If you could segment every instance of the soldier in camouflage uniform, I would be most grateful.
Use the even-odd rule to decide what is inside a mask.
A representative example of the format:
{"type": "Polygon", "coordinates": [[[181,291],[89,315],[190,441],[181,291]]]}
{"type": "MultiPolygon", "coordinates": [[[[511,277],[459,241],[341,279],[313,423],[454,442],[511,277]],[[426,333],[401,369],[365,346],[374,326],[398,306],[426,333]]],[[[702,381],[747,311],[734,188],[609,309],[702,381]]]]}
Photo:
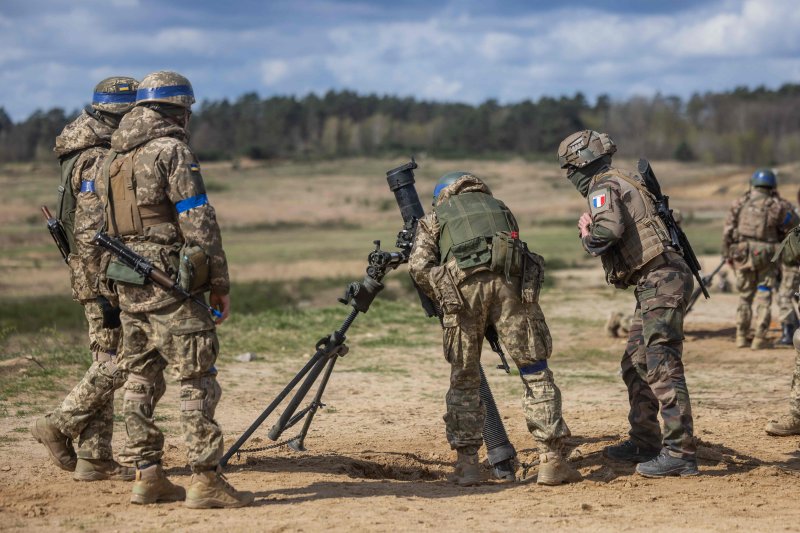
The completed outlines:
{"type": "MultiPolygon", "coordinates": [[[[778,267],[771,261],[778,245],[789,230],[798,224],[798,217],[791,204],[777,194],[777,178],[770,169],[758,169],[750,179],[751,189],[734,202],[724,225],[722,253],[736,272],[736,286],[741,298],[737,311],[736,346],[741,348],[749,345],[753,350],[768,347],[766,336],[771,320],[772,291],[777,287],[778,267]],[[753,316],[751,308],[755,298],[756,303],[755,330],[750,343],[750,329],[753,316]]],[[[783,327],[788,328],[789,310],[784,309],[786,323],[783,327]]]]}
{"type": "Polygon", "coordinates": [[[605,447],[606,457],[638,463],[636,472],[648,477],[662,477],[670,475],[689,476],[698,474],[690,400],[682,362],[684,309],[693,290],[693,277],[683,257],[674,251],[665,226],[655,211],[654,199],[638,174],[624,172],[611,166],[611,157],[617,147],[608,135],[586,129],[568,136],[558,148],[559,163],[574,186],[589,202],[590,213],[583,213],[578,224],[582,245],[588,253],[601,258],[608,283],[620,288],[635,286],[636,308],[621,366],[629,397],[630,439],[619,445],[605,447]],[[663,439],[657,416],[659,408],[664,424],[663,439]]]}
{"type": "Polygon", "coordinates": [[[458,453],[455,481],[464,486],[476,484],[480,481],[477,452],[482,443],[485,409],[479,397],[481,347],[487,326],[493,325],[518,368],[524,384],[523,405],[529,430],[541,447],[538,483],[551,485],[580,480],[581,476],[562,456],[562,440],[571,434],[561,414],[561,395],[547,362],[552,350],[551,338],[538,299],[544,264],[540,257],[528,251],[524,243],[518,239],[518,225],[508,208],[493,197],[487,185],[473,175],[462,171],[444,175],[434,191],[434,210],[419,221],[414,245],[409,258],[409,272],[421,289],[439,305],[443,312],[443,339],[445,359],[451,364],[450,388],[446,397],[447,412],[444,417],[448,442],[458,453]]]}
{"type": "Polygon", "coordinates": [[[113,459],[111,443],[113,431],[114,391],[124,383],[123,374],[115,362],[120,337],[119,312],[101,292],[101,258],[87,243],[98,224],[102,224],[103,207],[95,191],[95,175],[109,149],[112,134],[118,126],[122,115],[133,107],[138,81],[125,77],[113,77],[101,81],[95,88],[92,104],[57,137],[55,151],[61,161],[66,186],[60,193],[75,199],[74,225],[69,211],[61,214],[65,219],[65,229],[69,237],[71,252],[68,258],[71,274],[73,298],[83,305],[89,328],[89,339],[93,362],[79,383],[53,412],[34,421],[31,431],[35,438],[46,446],[54,462],[63,469],[74,472],[74,479],[84,481],[111,479],[133,480],[134,468],[119,465],[113,459]],[[78,442],[77,459],[71,441],[78,442]]]}
{"type": "MultiPolygon", "coordinates": [[[[124,398],[124,414],[128,437],[123,455],[136,464],[136,477],[130,502],[139,504],[183,500],[189,508],[239,507],[253,503],[254,493],[236,491],[220,473],[219,462],[223,449],[223,435],[213,415],[221,394],[215,364],[219,349],[214,321],[206,309],[191,301],[180,299],[121,264],[112,260],[105,274],[114,281],[122,312],[123,342],[121,365],[128,374],[124,398]],[[188,491],[168,481],[162,467],[163,435],[154,422],[154,411],[160,394],[159,385],[166,367],[171,366],[179,380],[181,425],[188,447],[188,458],[193,474],[188,491]]],[[[198,162],[187,143],[187,128],[194,97],[190,82],[178,73],[159,71],[144,77],[137,92],[136,107],[124,117],[110,144],[112,149],[99,174],[106,202],[107,233],[122,239],[132,249],[175,278],[188,290],[199,295],[210,289],[210,304],[223,312],[219,324],[229,315],[230,305],[228,267],[214,210],[209,203],[198,162]]]]}

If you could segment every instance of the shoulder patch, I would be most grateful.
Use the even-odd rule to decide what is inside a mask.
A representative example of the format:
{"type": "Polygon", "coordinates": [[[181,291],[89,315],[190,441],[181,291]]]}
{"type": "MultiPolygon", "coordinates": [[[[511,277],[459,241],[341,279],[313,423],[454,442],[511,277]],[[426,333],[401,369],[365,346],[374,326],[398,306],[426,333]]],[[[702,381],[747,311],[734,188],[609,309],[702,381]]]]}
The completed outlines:
{"type": "Polygon", "coordinates": [[[590,193],[589,198],[589,203],[592,215],[609,210],[611,207],[611,200],[610,189],[606,187],[607,188],[598,189],[590,193]]]}
{"type": "Polygon", "coordinates": [[[200,172],[200,167],[198,164],[194,163],[189,163],[188,166],[190,171],[193,172],[200,172]]]}

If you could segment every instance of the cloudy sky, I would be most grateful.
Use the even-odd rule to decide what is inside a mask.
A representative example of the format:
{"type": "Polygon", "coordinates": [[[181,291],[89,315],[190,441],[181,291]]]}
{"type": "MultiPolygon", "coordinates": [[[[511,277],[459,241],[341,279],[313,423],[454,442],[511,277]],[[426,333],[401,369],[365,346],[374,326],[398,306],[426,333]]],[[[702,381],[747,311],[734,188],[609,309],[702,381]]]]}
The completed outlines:
{"type": "Polygon", "coordinates": [[[797,0],[565,0],[561,1],[413,0],[403,2],[351,0],[0,0],[0,105],[17,121],[36,109],[58,106],[71,110],[88,103],[94,83],[111,74],[141,77],[154,70],[174,69],[190,77],[198,99],[232,98],[253,90],[262,95],[321,93],[332,88],[475,103],[492,97],[504,102],[582,92],[591,98],[604,93],[620,99],[635,94],[665,93],[686,96],[697,91],[729,89],[739,85],[776,87],[787,82],[800,82],[800,11],[797,0]]]}

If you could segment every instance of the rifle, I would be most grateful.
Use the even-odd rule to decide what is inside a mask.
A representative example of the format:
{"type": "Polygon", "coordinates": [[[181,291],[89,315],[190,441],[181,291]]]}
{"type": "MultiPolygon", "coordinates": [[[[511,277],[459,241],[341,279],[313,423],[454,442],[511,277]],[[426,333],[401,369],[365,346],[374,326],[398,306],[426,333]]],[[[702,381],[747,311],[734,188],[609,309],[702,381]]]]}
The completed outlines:
{"type": "Polygon", "coordinates": [[[194,296],[182,287],[165,272],[156,267],[148,260],[135,252],[118,239],[108,235],[103,230],[99,230],[92,240],[92,244],[100,246],[113,254],[126,266],[147,279],[151,280],[164,289],[175,293],[198,304],[206,309],[217,318],[222,318],[222,313],[208,304],[201,298],[194,296]]]}
{"type": "Polygon", "coordinates": [[[69,251],[70,249],[69,242],[65,231],[61,221],[52,216],[47,206],[41,206],[41,210],[47,222],[47,227],[57,246],[65,262],[68,262],[69,251]]]}
{"type": "Polygon", "coordinates": [[[727,261],[724,257],[718,266],[709,274],[703,277],[701,281],[701,285],[695,288],[689,300],[689,302],[686,308],[687,315],[691,310],[693,306],[699,298],[702,288],[706,288],[710,286],[712,281],[714,277],[721,269],[725,265],[727,261]]]}
{"type": "Polygon", "coordinates": [[[669,205],[669,197],[663,194],[659,183],[647,159],[639,159],[637,166],[638,171],[643,178],[647,189],[655,198],[655,206],[658,214],[666,226],[669,232],[672,246],[676,252],[682,254],[693,275],[698,282],[701,290],[706,299],[711,298],[700,276],[701,266],[685,234],[675,221],[669,205]]]}

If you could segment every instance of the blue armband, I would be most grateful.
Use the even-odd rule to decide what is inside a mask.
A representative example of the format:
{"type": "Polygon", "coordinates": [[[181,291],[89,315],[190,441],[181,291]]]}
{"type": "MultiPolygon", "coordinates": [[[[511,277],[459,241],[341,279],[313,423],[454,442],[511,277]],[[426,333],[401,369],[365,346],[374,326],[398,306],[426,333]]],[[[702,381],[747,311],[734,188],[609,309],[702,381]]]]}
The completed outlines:
{"type": "Polygon", "coordinates": [[[528,375],[537,373],[542,371],[548,368],[547,360],[541,360],[534,363],[519,368],[520,375],[528,375]]]}
{"type": "Polygon", "coordinates": [[[189,210],[194,208],[199,207],[208,203],[207,194],[203,193],[180,201],[175,204],[176,210],[178,214],[183,213],[189,210]]]}

